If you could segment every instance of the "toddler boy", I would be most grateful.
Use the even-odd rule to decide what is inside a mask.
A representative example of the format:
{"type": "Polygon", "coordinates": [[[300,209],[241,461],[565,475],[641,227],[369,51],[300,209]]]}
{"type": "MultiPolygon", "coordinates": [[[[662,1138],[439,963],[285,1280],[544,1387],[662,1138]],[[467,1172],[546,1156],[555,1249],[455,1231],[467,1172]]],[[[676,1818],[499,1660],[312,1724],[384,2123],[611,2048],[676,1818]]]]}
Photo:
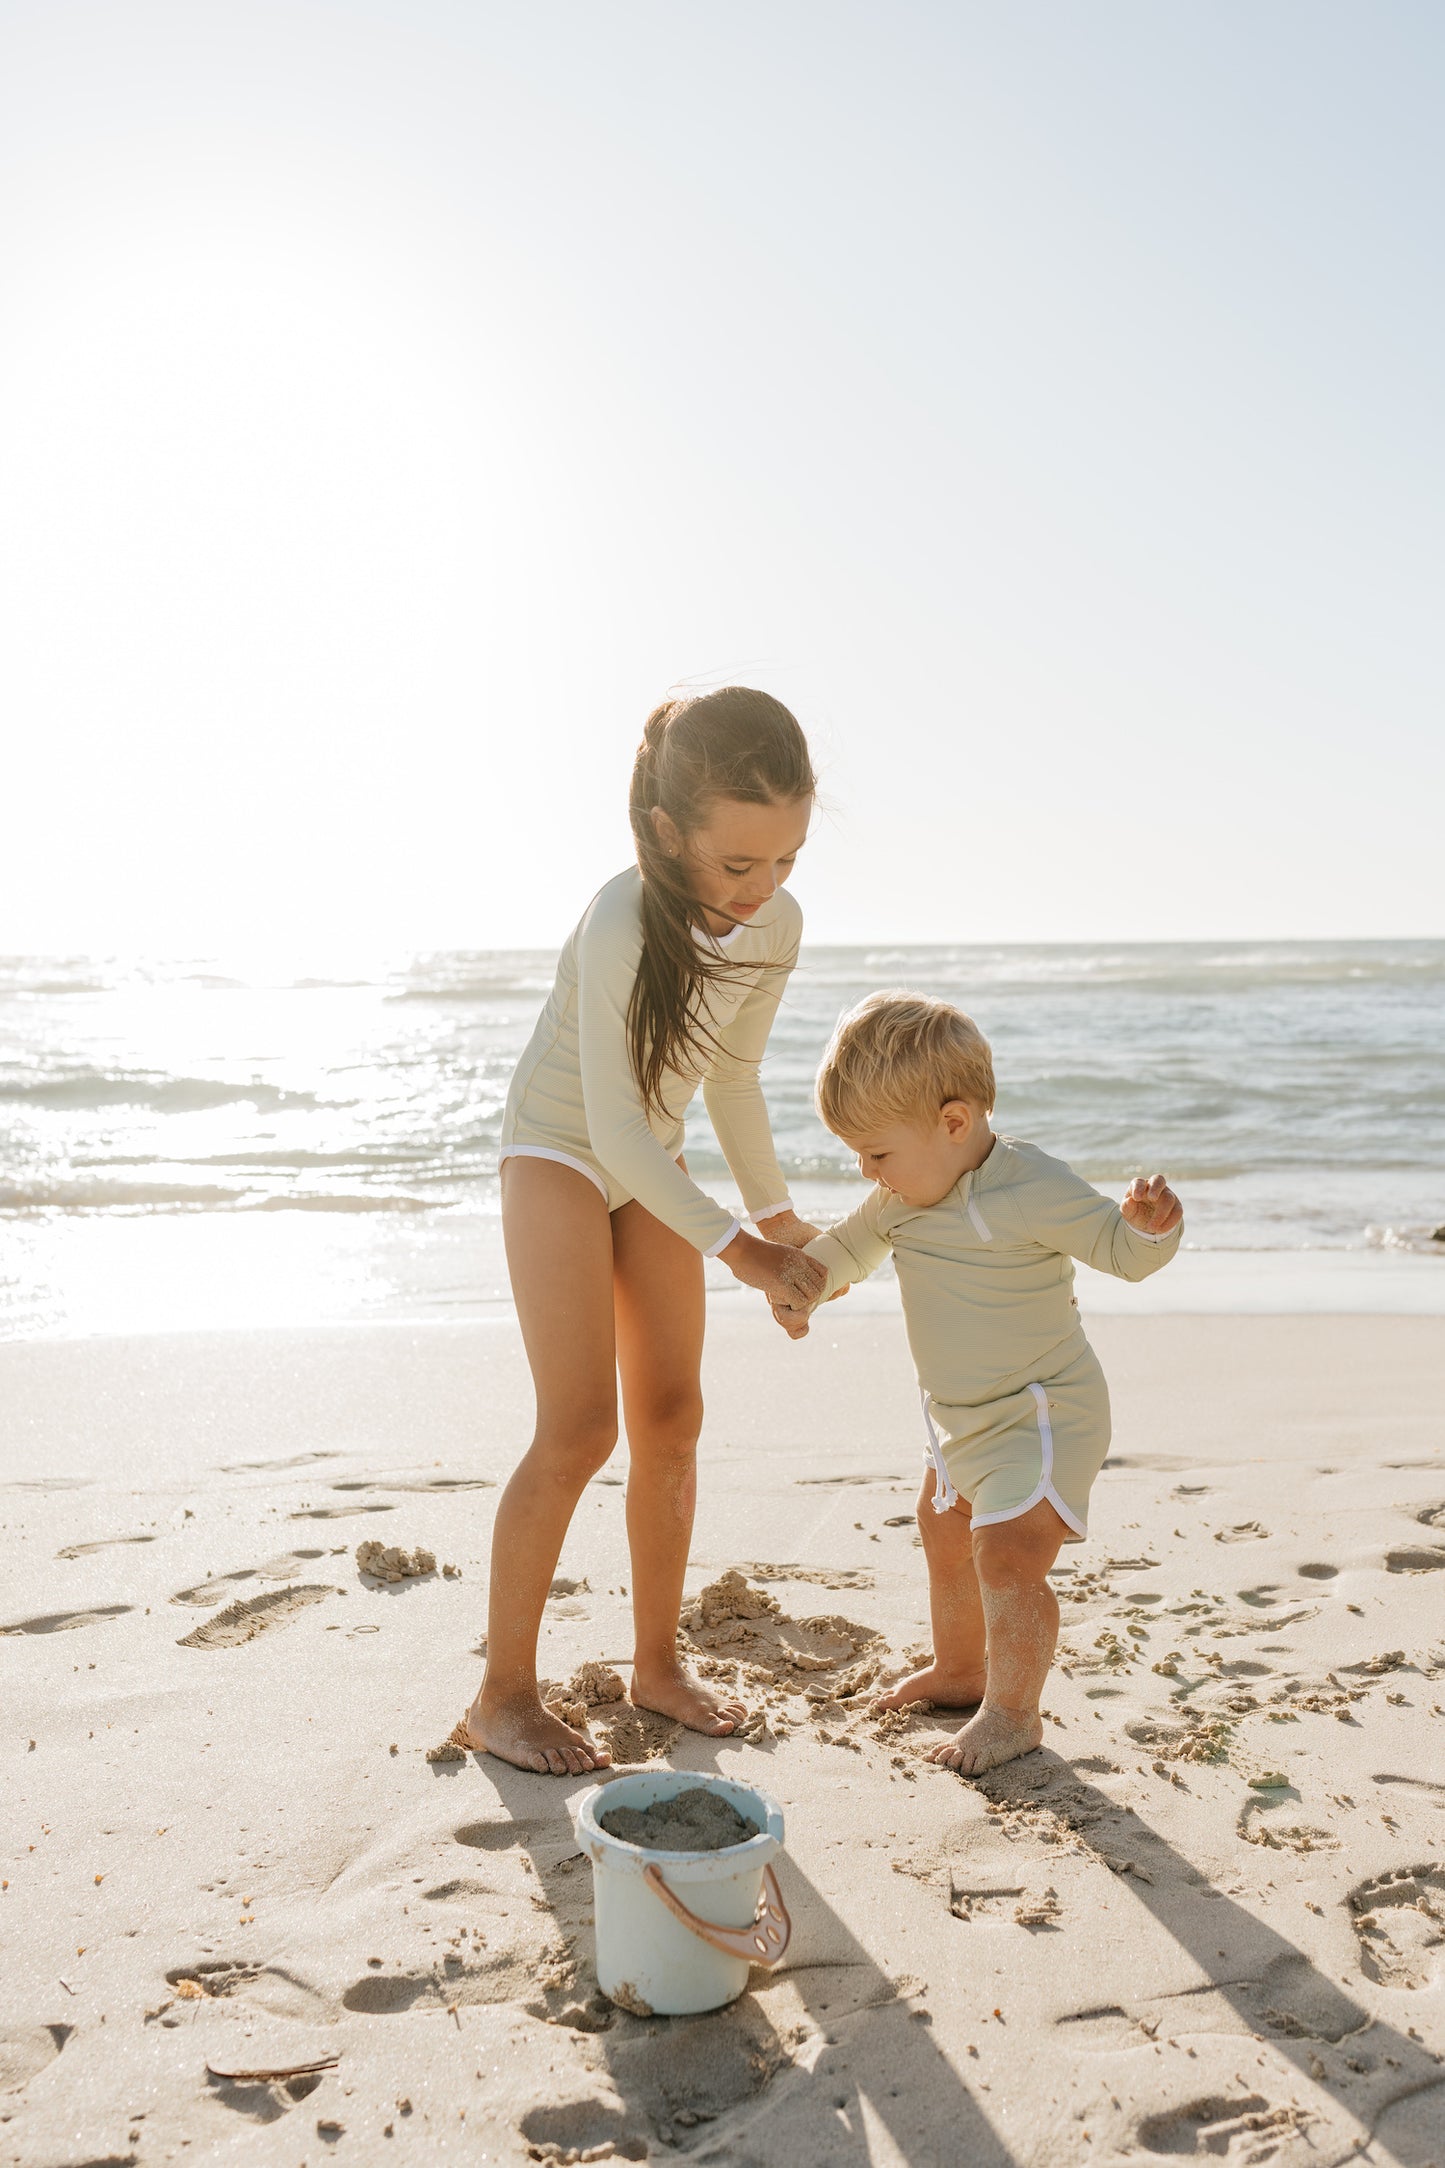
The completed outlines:
{"type": "MultiPolygon", "coordinates": [[[[1107,1387],[1073,1301],[1074,1260],[1137,1281],[1165,1265],[1180,1245],[1183,1208],[1162,1176],[1134,1180],[1120,1207],[1038,1147],[992,1134],[995,1087],[990,1046],[970,1019],[941,1000],[891,991],[870,996],[840,1022],[818,1073],[820,1115],[876,1187],[857,1212],[805,1246],[829,1271],[821,1301],[895,1258],[910,1346],[919,1378],[929,1447],[917,1513],[929,1578],[933,1660],[882,1695],[875,1708],[897,1708],[923,1698],[948,1708],[978,1705],[976,1714],[929,1757],[972,1775],[1031,1751],[1041,1743],[1040,1695],[1053,1658],[1060,1612],[1047,1578],[1062,1544],[1085,1537],[1089,1494],[1107,1453],[1111,1429],[1107,1387]]],[[[794,1338],[807,1332],[807,1311],[778,1308],[774,1314],[794,1338]]]]}

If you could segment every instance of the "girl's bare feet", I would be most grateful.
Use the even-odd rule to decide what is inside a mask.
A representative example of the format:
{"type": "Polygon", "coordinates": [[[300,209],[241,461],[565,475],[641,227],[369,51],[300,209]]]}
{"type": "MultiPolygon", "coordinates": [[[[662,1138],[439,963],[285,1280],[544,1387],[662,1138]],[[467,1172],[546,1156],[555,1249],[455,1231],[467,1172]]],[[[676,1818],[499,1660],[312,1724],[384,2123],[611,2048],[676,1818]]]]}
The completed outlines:
{"type": "Polygon", "coordinates": [[[709,1736],[727,1736],[748,1716],[745,1704],[733,1697],[723,1698],[704,1687],[680,1664],[650,1668],[634,1665],[630,1698],[634,1705],[671,1718],[690,1729],[709,1736]]]}
{"type": "Polygon", "coordinates": [[[871,1713],[902,1709],[923,1699],[942,1708],[971,1708],[984,1699],[985,1675],[982,1666],[975,1672],[951,1672],[935,1661],[893,1683],[871,1700],[871,1713]]]}
{"type": "Polygon", "coordinates": [[[984,1703],[975,1716],[950,1740],[927,1753],[926,1759],[954,1768],[964,1775],[975,1775],[1037,1749],[1042,1742],[1042,1720],[1039,1712],[1010,1710],[984,1703]]]}
{"type": "Polygon", "coordinates": [[[459,1744],[490,1753],[522,1769],[561,1776],[584,1774],[610,1764],[610,1753],[548,1710],[535,1693],[521,1693],[509,1697],[487,1696],[484,1689],[474,1701],[454,1733],[459,1744]]]}

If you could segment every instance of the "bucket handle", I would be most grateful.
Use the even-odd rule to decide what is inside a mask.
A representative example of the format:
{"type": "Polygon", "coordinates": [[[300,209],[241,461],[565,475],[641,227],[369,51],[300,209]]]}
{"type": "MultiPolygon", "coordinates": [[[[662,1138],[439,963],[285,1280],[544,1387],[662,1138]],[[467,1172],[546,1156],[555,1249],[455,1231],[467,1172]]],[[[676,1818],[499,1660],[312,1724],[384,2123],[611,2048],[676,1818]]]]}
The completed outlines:
{"type": "Polygon", "coordinates": [[[763,1868],[763,1885],[753,1923],[740,1927],[723,1926],[697,1916],[667,1884],[657,1864],[649,1863],[643,1870],[645,1880],[676,1918],[700,1939],[726,1954],[767,1968],[778,1964],[789,1945],[792,1923],[771,1865],[763,1868]]]}

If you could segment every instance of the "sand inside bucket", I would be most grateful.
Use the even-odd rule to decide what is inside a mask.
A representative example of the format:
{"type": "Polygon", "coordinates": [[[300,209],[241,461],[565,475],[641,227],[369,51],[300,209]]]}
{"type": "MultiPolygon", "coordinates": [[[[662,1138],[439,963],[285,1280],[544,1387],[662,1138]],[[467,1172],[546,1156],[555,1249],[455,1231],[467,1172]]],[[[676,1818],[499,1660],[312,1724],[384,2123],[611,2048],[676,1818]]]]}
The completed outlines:
{"type": "Polygon", "coordinates": [[[599,1826],[611,1836],[650,1850],[679,1852],[720,1850],[743,1844],[761,1834],[757,1825],[742,1815],[724,1796],[701,1786],[689,1788],[641,1809],[620,1806],[597,1816],[599,1826]]]}

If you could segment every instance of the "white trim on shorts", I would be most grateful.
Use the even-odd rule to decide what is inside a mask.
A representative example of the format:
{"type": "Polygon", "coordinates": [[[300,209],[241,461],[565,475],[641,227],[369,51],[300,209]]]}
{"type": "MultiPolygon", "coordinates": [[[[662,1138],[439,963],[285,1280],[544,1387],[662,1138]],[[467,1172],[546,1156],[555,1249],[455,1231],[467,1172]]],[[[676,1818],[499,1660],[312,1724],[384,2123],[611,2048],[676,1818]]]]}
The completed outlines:
{"type": "MultiPolygon", "coordinates": [[[[1030,1383],[1027,1388],[1035,1401],[1041,1448],[1041,1477],[1031,1496],[1012,1508],[996,1512],[972,1515],[972,1525],[978,1527],[1004,1523],[1023,1516],[1045,1498],[1072,1532],[1081,1538],[1087,1536],[1087,1528],[1064,1502],[1053,1483],[1054,1451],[1047,1395],[1040,1383],[1030,1383]]],[[[930,1456],[935,1472],[935,1493],[932,1503],[934,1512],[946,1512],[958,1501],[958,1494],[946,1467],[938,1434],[932,1420],[927,1391],[920,1387],[930,1456]]]]}
{"type": "Polygon", "coordinates": [[[598,1173],[579,1159],[561,1150],[524,1144],[502,1146],[498,1156],[498,1170],[509,1157],[529,1157],[551,1161],[568,1167],[581,1174],[596,1187],[610,1207],[610,1197],[607,1185],[598,1173]]]}

